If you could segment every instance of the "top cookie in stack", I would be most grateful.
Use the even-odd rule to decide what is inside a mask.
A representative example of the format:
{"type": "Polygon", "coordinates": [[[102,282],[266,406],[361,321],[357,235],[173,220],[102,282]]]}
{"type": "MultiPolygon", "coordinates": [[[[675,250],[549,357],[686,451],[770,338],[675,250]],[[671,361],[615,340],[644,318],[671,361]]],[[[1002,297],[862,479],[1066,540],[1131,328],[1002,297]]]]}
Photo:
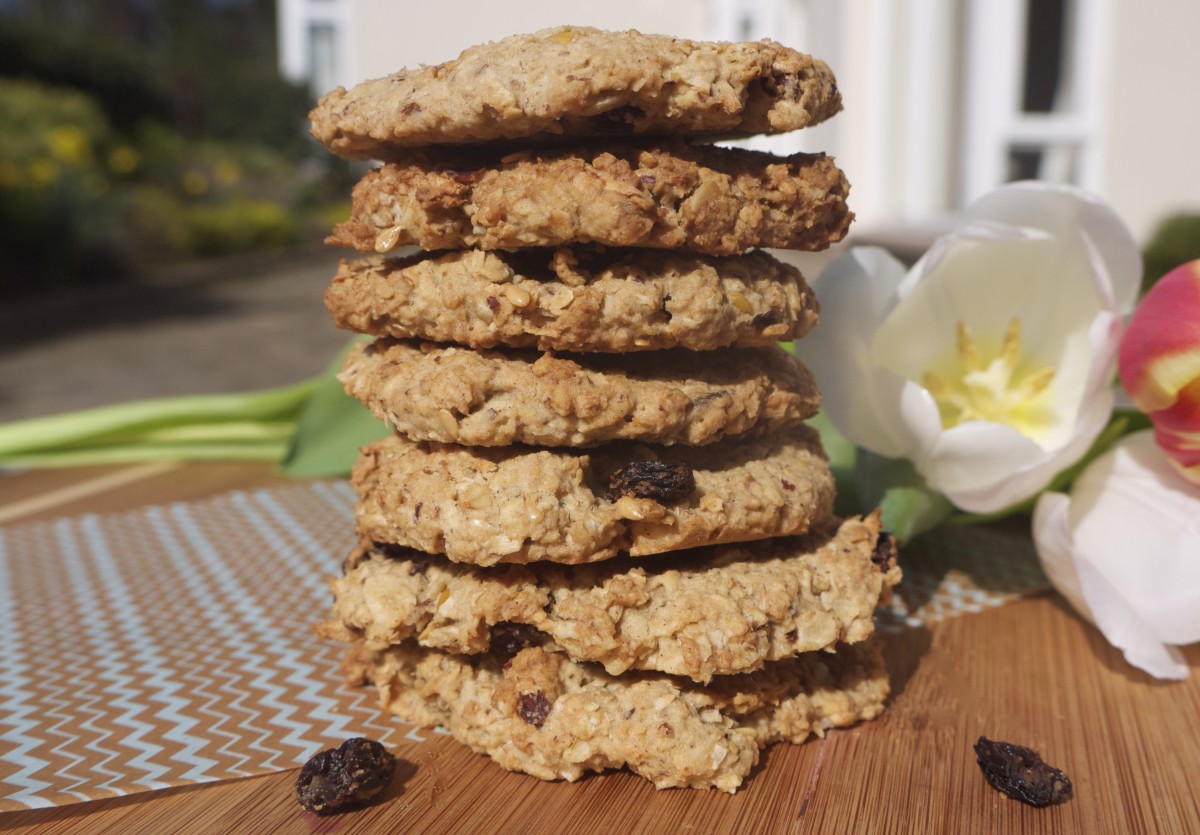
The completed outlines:
{"type": "Polygon", "coordinates": [[[348,91],[340,88],[326,95],[311,115],[313,135],[333,153],[349,159],[385,159],[399,150],[456,144],[496,146],[515,139],[523,146],[553,141],[664,135],[691,137],[784,132],[819,123],[842,109],[833,73],[824,63],[768,40],[756,43],[705,43],[629,31],[616,33],[581,27],[559,27],[470,48],[456,60],[363,83],[348,91]]]}
{"type": "Polygon", "coordinates": [[[871,635],[873,609],[899,578],[894,552],[876,517],[841,521],[832,516],[834,483],[816,433],[803,424],[820,400],[809,372],[774,343],[802,337],[816,322],[817,304],[799,272],[755,247],[820,250],[843,237],[851,220],[845,178],[826,155],[773,155],[694,143],[697,139],[792,130],[821,121],[841,109],[834,78],[825,64],[769,41],[729,45],[564,26],[473,48],[456,60],[330,93],[313,112],[313,134],[340,156],[382,160],[354,189],[351,216],[328,241],[375,254],[343,265],[325,299],[337,324],[378,338],[350,353],[341,380],[350,392],[397,431],[364,449],[354,469],[358,547],[334,587],[336,604],[321,633],[354,643],[350,669],[379,688],[386,707],[413,722],[438,724],[503,765],[552,780],[624,765],[663,786],[737,787],[766,745],[878,715],[888,686],[871,635]],[[423,252],[387,257],[408,244],[423,252]]]}

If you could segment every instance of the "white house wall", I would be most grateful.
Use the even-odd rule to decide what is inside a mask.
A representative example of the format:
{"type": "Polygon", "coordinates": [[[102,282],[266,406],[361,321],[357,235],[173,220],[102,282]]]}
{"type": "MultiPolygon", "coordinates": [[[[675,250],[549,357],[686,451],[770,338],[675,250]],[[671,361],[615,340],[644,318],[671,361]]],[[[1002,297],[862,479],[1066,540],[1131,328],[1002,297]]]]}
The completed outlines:
{"type": "Polygon", "coordinates": [[[667,33],[682,37],[706,38],[711,23],[707,0],[599,0],[587,2],[552,0],[522,0],[518,2],[497,2],[493,0],[455,0],[451,2],[428,2],[421,0],[353,0],[350,24],[356,34],[356,48],[347,65],[349,83],[381,76],[419,64],[436,64],[453,58],[469,46],[514,34],[534,31],[550,26],[569,24],[619,30],[633,28],[649,33],[667,33]]]}
{"type": "Polygon", "coordinates": [[[1100,182],[1101,193],[1110,200],[1140,238],[1145,238],[1165,214],[1182,209],[1200,213],[1200,3],[1195,0],[1115,0],[1117,44],[1109,76],[1110,92],[1101,118],[1106,144],[1104,169],[1100,182]]]}

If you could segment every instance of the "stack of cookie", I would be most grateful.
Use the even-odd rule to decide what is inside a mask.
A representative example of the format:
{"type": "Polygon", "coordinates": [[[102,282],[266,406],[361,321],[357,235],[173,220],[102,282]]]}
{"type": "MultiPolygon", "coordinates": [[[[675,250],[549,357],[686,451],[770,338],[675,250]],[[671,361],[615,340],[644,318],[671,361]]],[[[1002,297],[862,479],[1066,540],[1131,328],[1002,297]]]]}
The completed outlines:
{"type": "Polygon", "coordinates": [[[842,238],[850,221],[845,178],[826,155],[777,156],[694,143],[701,138],[793,130],[820,121],[841,109],[832,74],[823,63],[774,43],[711,43],[566,27],[468,49],[458,60],[331,92],[313,112],[313,133],[337,155],[384,160],[354,188],[351,218],[336,228],[329,242],[384,254],[344,263],[325,299],[338,326],[377,337],[350,354],[341,378],[347,390],[396,431],[364,449],[352,475],[359,545],[333,584],[335,603],[321,634],[352,643],[347,672],[378,687],[385,708],[419,725],[438,725],[506,767],[551,780],[624,765],[657,785],[737,789],[767,743],[793,741],[879,714],[888,690],[873,632],[873,610],[899,578],[893,546],[875,516],[841,521],[833,516],[834,481],[815,432],[804,424],[820,400],[810,373],[776,343],[801,338],[816,322],[817,306],[800,273],[757,247],[819,250],[842,238]]]}

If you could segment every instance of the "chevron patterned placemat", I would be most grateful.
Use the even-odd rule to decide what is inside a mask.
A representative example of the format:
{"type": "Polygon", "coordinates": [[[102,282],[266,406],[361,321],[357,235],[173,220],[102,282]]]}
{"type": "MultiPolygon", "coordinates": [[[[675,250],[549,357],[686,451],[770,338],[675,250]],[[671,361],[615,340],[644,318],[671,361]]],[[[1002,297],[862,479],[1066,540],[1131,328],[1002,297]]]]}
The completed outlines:
{"type": "MultiPolygon", "coordinates": [[[[373,690],[342,688],[338,667],[344,647],[317,639],[311,629],[331,602],[327,582],[351,547],[353,494],[345,483],[314,482],[103,516],[88,515],[0,528],[0,811],[57,805],[160,788],[260,774],[299,766],[316,752],[359,734],[392,743],[404,738],[423,742],[430,733],[380,714],[373,690]]],[[[901,556],[907,577],[892,608],[880,617],[884,628],[899,629],[1005,602],[1045,587],[1026,536],[974,529],[953,529],[915,544],[901,556]]]]}

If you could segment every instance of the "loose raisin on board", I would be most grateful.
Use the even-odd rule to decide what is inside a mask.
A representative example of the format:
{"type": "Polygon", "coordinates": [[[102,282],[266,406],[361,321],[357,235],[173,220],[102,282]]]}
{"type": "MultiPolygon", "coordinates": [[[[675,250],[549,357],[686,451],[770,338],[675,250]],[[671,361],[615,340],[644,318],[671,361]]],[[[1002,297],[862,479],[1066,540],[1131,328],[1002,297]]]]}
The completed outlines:
{"type": "Polygon", "coordinates": [[[695,488],[695,481],[691,466],[682,463],[674,465],[655,461],[641,461],[632,463],[615,471],[610,477],[608,498],[613,501],[624,495],[640,498],[648,498],[663,502],[677,501],[689,495],[695,488]]]}
{"type": "Polygon", "coordinates": [[[378,742],[360,737],[349,739],[336,749],[328,749],[317,754],[304,765],[296,782],[296,794],[301,805],[307,810],[322,814],[331,814],[349,806],[364,804],[374,798],[390,781],[396,766],[396,758],[378,742]]]}
{"type": "Polygon", "coordinates": [[[993,788],[1009,796],[1035,807],[1042,807],[1064,802],[1072,797],[1072,784],[1066,774],[1044,762],[1038,753],[1024,747],[1010,743],[993,741],[981,736],[974,747],[978,763],[986,779],[993,788]]]}

